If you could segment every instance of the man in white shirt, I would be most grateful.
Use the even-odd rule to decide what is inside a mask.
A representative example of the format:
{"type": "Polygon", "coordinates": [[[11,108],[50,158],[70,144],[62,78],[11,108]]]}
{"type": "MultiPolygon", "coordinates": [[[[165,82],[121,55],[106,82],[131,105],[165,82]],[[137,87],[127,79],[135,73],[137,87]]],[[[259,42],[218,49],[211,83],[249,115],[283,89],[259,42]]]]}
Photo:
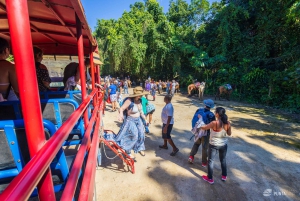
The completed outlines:
{"type": "Polygon", "coordinates": [[[163,123],[162,132],[162,137],[164,140],[164,144],[158,146],[162,149],[168,149],[167,142],[172,146],[173,150],[171,154],[169,155],[174,156],[175,156],[179,150],[176,146],[171,138],[171,134],[170,136],[173,127],[174,121],[174,109],[172,103],[171,104],[172,97],[171,95],[167,95],[164,97],[164,101],[166,104],[163,109],[161,114],[161,118],[163,123]]]}

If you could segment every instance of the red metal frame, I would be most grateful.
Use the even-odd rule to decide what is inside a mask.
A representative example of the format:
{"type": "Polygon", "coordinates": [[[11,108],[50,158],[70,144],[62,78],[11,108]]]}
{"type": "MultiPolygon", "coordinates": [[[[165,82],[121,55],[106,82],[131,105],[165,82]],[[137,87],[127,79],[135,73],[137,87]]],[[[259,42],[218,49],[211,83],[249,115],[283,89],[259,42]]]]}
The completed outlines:
{"type": "Polygon", "coordinates": [[[67,29],[71,36],[75,38],[75,36],[69,27],[67,27],[65,23],[59,15],[59,13],[58,15],[52,7],[50,3],[46,0],[41,0],[46,6],[54,15],[61,24],[63,26],[67,29]]]}
{"type": "MultiPolygon", "coordinates": [[[[78,180],[78,177],[83,163],[83,159],[88,148],[90,144],[90,140],[91,132],[92,129],[98,113],[97,112],[93,112],[93,114],[90,120],[90,122],[86,130],[79,149],[76,155],[76,157],[73,163],[72,170],[69,175],[65,188],[62,195],[61,200],[72,200],[73,196],[75,192],[78,180]]],[[[98,105],[93,109],[98,112],[99,106],[99,105],[98,105]]]]}
{"type": "MultiPolygon", "coordinates": [[[[24,168],[20,173],[8,186],[3,192],[0,196],[0,200],[24,200],[28,199],[31,193],[47,169],[62,145],[67,138],[72,129],[78,121],[80,117],[86,109],[88,105],[97,91],[95,89],[82,103],[72,114],[67,120],[48,141],[44,145],[35,155],[24,168]]],[[[47,200],[46,198],[42,200],[47,200]]]]}
{"type": "MultiPolygon", "coordinates": [[[[30,30],[30,26],[27,2],[26,0],[6,0],[7,12],[8,20],[10,28],[10,34],[15,39],[11,41],[13,50],[19,89],[24,121],[25,123],[26,134],[29,148],[30,156],[33,157],[44,144],[46,139],[45,138],[42,120],[39,94],[37,84],[35,65],[33,54],[33,49],[30,30]],[[32,107],[33,104],[37,107],[32,107]],[[24,68],[25,65],[28,68],[24,68]]],[[[39,183],[38,187],[40,198],[44,200],[55,200],[55,198],[52,181],[51,173],[48,167],[46,172],[39,183]]]]}
{"type": "MultiPolygon", "coordinates": [[[[100,142],[102,142],[108,147],[117,155],[131,168],[131,171],[134,175],[135,171],[134,164],[134,160],[122,149],[121,149],[119,145],[117,145],[114,141],[106,140],[102,137],[100,137],[100,142]]],[[[116,134],[111,130],[106,130],[103,132],[110,132],[114,134],[116,134]]]]}
{"type": "Polygon", "coordinates": [[[100,114],[101,113],[97,112],[98,117],[96,123],[95,129],[93,135],[91,148],[90,148],[87,160],[88,161],[84,173],[83,182],[82,180],[81,188],[78,200],[80,201],[84,201],[91,200],[93,196],[94,187],[95,183],[95,173],[97,161],[97,154],[99,146],[99,134],[100,118],[100,114]]]}
{"type": "MultiPolygon", "coordinates": [[[[77,28],[76,26],[77,35],[78,53],[79,66],[80,74],[81,87],[82,101],[84,101],[87,93],[86,92],[86,79],[85,74],[86,76],[85,67],[86,69],[84,62],[84,54],[83,41],[82,28],[82,24],[76,13],[75,17],[76,19],[77,28]]],[[[86,110],[84,113],[84,120],[85,128],[87,127],[88,123],[88,113],[86,110]]]]}

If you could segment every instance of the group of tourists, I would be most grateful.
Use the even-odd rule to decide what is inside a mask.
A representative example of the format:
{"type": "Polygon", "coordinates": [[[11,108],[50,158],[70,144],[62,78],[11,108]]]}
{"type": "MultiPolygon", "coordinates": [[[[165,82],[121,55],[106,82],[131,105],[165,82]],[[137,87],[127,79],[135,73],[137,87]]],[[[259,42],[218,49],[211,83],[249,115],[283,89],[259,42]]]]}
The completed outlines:
{"type": "MultiPolygon", "coordinates": [[[[148,101],[149,92],[153,97],[154,102],[157,89],[160,94],[165,84],[167,93],[164,97],[164,101],[165,105],[161,112],[162,134],[163,144],[158,147],[162,149],[168,149],[168,143],[172,148],[171,156],[175,156],[179,151],[171,137],[171,134],[174,123],[174,108],[171,101],[176,89],[179,84],[174,80],[171,82],[157,82],[148,79],[145,83],[144,89],[141,87],[134,87],[133,93],[123,100],[122,97],[122,88],[124,89],[124,93],[128,95],[128,90],[130,79],[126,78],[121,84],[119,79],[105,78],[101,80],[109,93],[104,96],[104,100],[110,98],[112,105],[112,111],[116,111],[117,106],[119,109],[119,118],[123,123],[117,135],[106,134],[106,138],[113,140],[133,158],[136,158],[130,152],[139,153],[145,157],[145,133],[149,133],[149,126],[152,120],[152,115],[155,110],[155,106],[148,101]]],[[[205,108],[200,108],[195,112],[192,122],[192,131],[195,141],[190,153],[188,160],[190,163],[194,163],[195,155],[202,143],[202,166],[208,168],[208,174],[201,177],[212,185],[214,183],[213,174],[213,170],[214,158],[218,152],[222,171],[221,180],[225,181],[227,178],[226,158],[228,137],[231,135],[231,126],[224,108],[218,106],[214,113],[210,111],[214,106],[214,102],[209,99],[204,101],[205,108]]],[[[19,93],[18,88],[16,74],[14,65],[6,60],[9,57],[10,51],[9,43],[4,39],[0,38],[0,101],[9,100],[18,100],[19,93]]],[[[39,47],[34,47],[34,55],[38,86],[40,92],[49,91],[51,80],[47,68],[41,62],[43,59],[43,52],[39,47]]],[[[72,62],[65,68],[63,81],[64,83],[64,90],[70,90],[81,89],[79,71],[79,64],[72,62]]],[[[85,62],[86,77],[89,82],[89,58],[85,62]]],[[[86,87],[89,89],[88,81],[86,87]]]]}
{"type": "MultiPolygon", "coordinates": [[[[173,96],[174,94],[179,92],[179,85],[178,81],[173,80],[171,81],[167,80],[166,82],[162,81],[161,80],[157,81],[154,80],[149,77],[145,82],[144,87],[146,91],[150,93],[153,97],[153,101],[155,101],[156,90],[161,95],[164,90],[167,94],[171,94],[173,96]]],[[[141,85],[142,87],[142,82],[141,85]]]]}
{"type": "MultiPolygon", "coordinates": [[[[213,100],[208,99],[203,102],[205,106],[204,108],[199,108],[195,113],[192,120],[192,133],[195,141],[190,153],[188,160],[191,164],[194,163],[195,156],[201,144],[202,144],[202,166],[208,168],[208,174],[201,177],[212,185],[214,183],[213,174],[213,169],[214,159],[218,151],[222,170],[221,180],[226,182],[227,176],[226,157],[228,136],[231,136],[231,127],[225,109],[221,107],[217,107],[214,113],[210,110],[215,107],[213,100]]],[[[105,133],[104,137],[109,140],[114,140],[129,156],[135,160],[135,154],[140,152],[140,155],[145,156],[145,135],[149,122],[146,117],[149,113],[145,106],[148,104],[146,96],[150,94],[148,91],[139,86],[133,89],[133,94],[131,94],[124,100],[119,112],[119,120],[124,122],[123,123],[117,135],[105,133]]],[[[170,93],[164,96],[164,101],[165,105],[161,112],[162,134],[163,144],[157,146],[161,149],[169,149],[169,144],[172,148],[171,156],[175,156],[179,152],[179,148],[177,147],[172,139],[171,134],[174,123],[174,108],[171,101],[173,97],[170,93]]],[[[150,84],[147,81],[146,84],[150,84]]]]}

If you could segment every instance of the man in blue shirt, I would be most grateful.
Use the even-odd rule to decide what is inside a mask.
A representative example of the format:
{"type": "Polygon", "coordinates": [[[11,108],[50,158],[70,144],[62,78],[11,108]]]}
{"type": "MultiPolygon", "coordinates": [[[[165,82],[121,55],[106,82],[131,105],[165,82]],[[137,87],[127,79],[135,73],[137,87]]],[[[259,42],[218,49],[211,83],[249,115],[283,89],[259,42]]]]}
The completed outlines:
{"type": "Polygon", "coordinates": [[[116,111],[116,106],[117,96],[116,91],[117,93],[117,86],[118,82],[116,80],[113,84],[112,82],[110,86],[109,85],[109,90],[110,98],[112,105],[112,110],[113,112],[116,111]]]}

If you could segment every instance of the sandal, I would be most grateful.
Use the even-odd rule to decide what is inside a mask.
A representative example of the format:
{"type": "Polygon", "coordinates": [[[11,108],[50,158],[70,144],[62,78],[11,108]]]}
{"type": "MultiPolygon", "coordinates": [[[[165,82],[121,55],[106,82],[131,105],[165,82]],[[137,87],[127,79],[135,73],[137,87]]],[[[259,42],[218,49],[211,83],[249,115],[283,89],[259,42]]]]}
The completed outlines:
{"type": "Polygon", "coordinates": [[[169,154],[172,156],[175,156],[179,151],[178,147],[177,150],[171,152],[173,153],[169,154]]]}
{"type": "Polygon", "coordinates": [[[145,152],[143,151],[138,152],[141,154],[139,155],[145,156],[145,152]]]}
{"type": "Polygon", "coordinates": [[[159,148],[164,149],[168,149],[168,146],[160,145],[159,144],[159,148]]]}

